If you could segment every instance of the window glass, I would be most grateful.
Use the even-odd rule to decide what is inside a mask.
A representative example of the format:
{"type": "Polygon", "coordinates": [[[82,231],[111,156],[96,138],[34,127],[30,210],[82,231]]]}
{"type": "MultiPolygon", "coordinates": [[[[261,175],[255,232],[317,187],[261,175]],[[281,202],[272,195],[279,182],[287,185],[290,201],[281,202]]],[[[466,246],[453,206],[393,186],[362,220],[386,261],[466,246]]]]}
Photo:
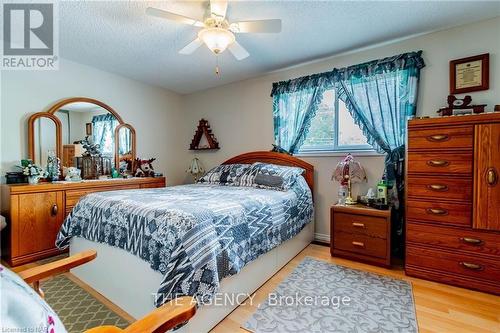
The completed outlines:
{"type": "Polygon", "coordinates": [[[339,147],[343,146],[362,145],[367,145],[367,139],[363,134],[359,126],[355,124],[354,120],[348,111],[343,101],[339,100],[338,103],[338,121],[339,125],[338,138],[338,143],[339,147]]]}
{"type": "Polygon", "coordinates": [[[335,94],[333,90],[329,90],[324,93],[322,102],[319,106],[315,117],[312,119],[310,128],[307,136],[301,149],[307,148],[330,147],[334,145],[334,123],[335,113],[334,115],[335,94]]]}
{"type": "Polygon", "coordinates": [[[368,144],[366,139],[358,125],[355,124],[354,120],[348,111],[344,102],[336,97],[335,90],[332,89],[325,92],[321,103],[314,118],[312,119],[309,131],[299,152],[328,152],[364,150],[374,150],[368,144]]]}

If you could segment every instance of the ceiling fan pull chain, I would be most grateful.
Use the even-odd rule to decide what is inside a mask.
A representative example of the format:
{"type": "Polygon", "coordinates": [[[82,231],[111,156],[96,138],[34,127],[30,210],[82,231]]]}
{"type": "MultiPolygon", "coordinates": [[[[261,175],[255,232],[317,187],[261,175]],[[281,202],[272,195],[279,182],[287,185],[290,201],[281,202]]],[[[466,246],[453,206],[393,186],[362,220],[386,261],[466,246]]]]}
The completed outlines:
{"type": "Polygon", "coordinates": [[[216,61],[215,73],[217,77],[217,78],[221,79],[219,64],[219,58],[218,54],[215,55],[216,61]]]}

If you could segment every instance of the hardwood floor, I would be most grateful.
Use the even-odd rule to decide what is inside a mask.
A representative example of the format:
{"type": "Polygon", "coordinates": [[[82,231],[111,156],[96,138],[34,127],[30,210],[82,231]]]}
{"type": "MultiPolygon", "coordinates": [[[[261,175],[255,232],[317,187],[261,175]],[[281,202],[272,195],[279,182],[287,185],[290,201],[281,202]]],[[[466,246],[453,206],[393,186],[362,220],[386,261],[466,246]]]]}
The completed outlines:
{"type": "MultiPolygon", "coordinates": [[[[328,262],[361,270],[405,280],[412,283],[414,295],[418,325],[421,333],[439,332],[454,333],[500,332],[500,297],[492,295],[405,276],[402,268],[386,269],[339,258],[332,258],[327,247],[312,243],[255,292],[254,302],[238,307],[212,330],[213,333],[230,332],[248,332],[240,327],[256,309],[257,305],[265,300],[268,293],[272,292],[281,281],[307,256],[313,257],[328,262]]],[[[127,319],[127,314],[100,295],[96,292],[79,280],[79,284],[104,303],[127,319]]],[[[30,264],[25,266],[16,267],[16,272],[37,264],[30,264]]]]}
{"type": "Polygon", "coordinates": [[[329,248],[321,245],[311,244],[291,261],[257,291],[252,305],[248,304],[240,306],[228,316],[212,330],[213,333],[232,332],[248,332],[240,327],[256,309],[257,305],[265,300],[268,293],[272,292],[283,279],[290,274],[297,265],[307,256],[313,257],[327,262],[361,270],[405,280],[412,283],[418,324],[420,333],[438,332],[443,333],[459,333],[463,332],[478,333],[500,332],[500,297],[492,295],[405,276],[402,268],[391,270],[330,256],[329,248]]]}

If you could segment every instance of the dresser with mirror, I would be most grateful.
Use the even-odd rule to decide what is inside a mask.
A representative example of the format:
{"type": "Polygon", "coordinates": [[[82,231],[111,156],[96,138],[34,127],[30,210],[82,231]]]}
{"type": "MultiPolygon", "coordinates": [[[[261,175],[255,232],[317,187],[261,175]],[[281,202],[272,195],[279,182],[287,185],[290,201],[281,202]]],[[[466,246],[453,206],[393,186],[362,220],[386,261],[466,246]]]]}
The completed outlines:
{"type": "Polygon", "coordinates": [[[85,152],[85,141],[99,146],[100,156],[104,162],[102,168],[96,172],[84,172],[83,179],[93,179],[103,176],[110,175],[112,167],[124,173],[132,174],[136,155],[136,134],[134,128],[129,124],[125,123],[119,114],[109,106],[97,100],[82,97],[67,99],[56,104],[47,111],[34,114],[28,119],[28,151],[29,157],[35,164],[45,167],[48,159],[48,155],[52,152],[60,158],[62,167],[66,168],[73,167],[83,168],[83,159],[85,152]]]}
{"type": "Polygon", "coordinates": [[[63,100],[55,104],[46,111],[33,114],[28,121],[28,158],[41,167],[46,168],[49,155],[52,154],[60,159],[60,179],[52,182],[43,181],[35,185],[22,184],[2,185],[2,215],[6,217],[8,222],[7,228],[2,231],[2,258],[12,266],[23,264],[61,253],[54,246],[58,230],[66,217],[82,196],[94,192],[133,189],[166,187],[165,177],[123,178],[122,175],[133,176],[136,153],[136,132],[132,125],[126,123],[115,109],[102,102],[91,98],[77,97],[63,100]],[[83,170],[80,181],[65,181],[65,172],[71,167],[83,170]],[[99,156],[89,156],[85,147],[87,143],[99,146],[99,156]],[[118,170],[119,178],[111,178],[112,169],[118,170]]]}

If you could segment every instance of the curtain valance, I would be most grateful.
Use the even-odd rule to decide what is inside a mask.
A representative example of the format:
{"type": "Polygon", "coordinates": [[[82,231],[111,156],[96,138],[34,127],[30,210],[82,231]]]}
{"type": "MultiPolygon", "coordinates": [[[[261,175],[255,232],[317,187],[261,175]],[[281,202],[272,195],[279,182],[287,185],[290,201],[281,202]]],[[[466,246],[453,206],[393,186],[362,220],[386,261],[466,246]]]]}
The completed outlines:
{"type": "Polygon", "coordinates": [[[425,66],[424,60],[421,56],[422,50],[419,51],[406,53],[371,61],[364,63],[338,69],[336,68],[330,72],[329,81],[336,82],[343,80],[348,80],[354,77],[359,77],[357,78],[372,76],[372,75],[400,70],[412,69],[419,70],[425,66]]]}
{"type": "Polygon", "coordinates": [[[116,117],[113,115],[109,113],[105,113],[107,114],[103,114],[94,116],[93,115],[92,122],[111,121],[116,120],[116,117]]]}
{"type": "Polygon", "coordinates": [[[360,77],[369,76],[374,74],[398,70],[411,69],[419,70],[425,66],[422,56],[422,50],[414,52],[410,52],[397,55],[342,68],[335,68],[331,71],[314,74],[284,81],[274,82],[272,88],[271,97],[280,94],[292,93],[300,91],[319,87],[323,89],[328,89],[334,86],[336,82],[354,77],[360,77]]]}
{"type": "Polygon", "coordinates": [[[309,89],[324,88],[325,85],[327,85],[333,72],[325,72],[297,78],[285,81],[282,81],[273,83],[273,89],[272,87],[271,97],[281,94],[293,93],[298,92],[309,89]]]}

